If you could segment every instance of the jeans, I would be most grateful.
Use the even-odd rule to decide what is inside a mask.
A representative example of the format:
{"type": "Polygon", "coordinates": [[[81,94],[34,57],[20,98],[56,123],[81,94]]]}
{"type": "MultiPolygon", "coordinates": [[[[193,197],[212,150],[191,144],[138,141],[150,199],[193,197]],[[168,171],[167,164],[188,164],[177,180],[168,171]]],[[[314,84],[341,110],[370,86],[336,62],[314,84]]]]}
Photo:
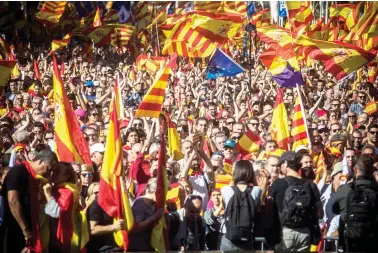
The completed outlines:
{"type": "Polygon", "coordinates": [[[244,242],[240,241],[236,242],[231,241],[228,239],[223,235],[221,241],[220,247],[220,251],[243,251],[250,250],[248,251],[254,250],[254,245],[253,240],[244,242]]]}
{"type": "Polygon", "coordinates": [[[293,229],[285,227],[283,227],[282,230],[282,241],[278,244],[276,245],[275,250],[278,251],[291,251],[304,252],[308,252],[310,251],[311,241],[310,231],[308,227],[302,228],[297,228],[293,229]]]}

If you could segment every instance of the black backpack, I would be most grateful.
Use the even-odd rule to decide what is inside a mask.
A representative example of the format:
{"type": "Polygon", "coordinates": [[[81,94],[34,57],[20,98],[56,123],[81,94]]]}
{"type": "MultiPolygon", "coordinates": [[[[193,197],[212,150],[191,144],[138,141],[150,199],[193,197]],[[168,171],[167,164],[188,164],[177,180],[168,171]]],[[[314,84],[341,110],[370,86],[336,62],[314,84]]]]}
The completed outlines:
{"type": "Polygon", "coordinates": [[[345,237],[349,239],[353,239],[370,238],[374,234],[377,223],[377,207],[376,203],[377,199],[377,192],[371,188],[371,184],[369,185],[356,185],[354,182],[350,184],[351,190],[347,196],[347,201],[346,212],[347,214],[345,224],[345,237]]]}
{"type": "Polygon", "coordinates": [[[232,186],[234,193],[229,202],[226,209],[225,214],[225,220],[226,232],[225,237],[231,241],[248,241],[253,240],[254,221],[255,213],[255,204],[253,199],[251,195],[251,188],[247,187],[245,191],[241,192],[237,186],[232,186]]]}
{"type": "Polygon", "coordinates": [[[283,178],[288,182],[289,186],[286,190],[284,195],[283,204],[283,210],[280,214],[281,225],[290,228],[301,228],[307,226],[311,215],[311,198],[310,191],[309,187],[306,187],[306,182],[299,182],[297,183],[288,177],[283,178]]]}

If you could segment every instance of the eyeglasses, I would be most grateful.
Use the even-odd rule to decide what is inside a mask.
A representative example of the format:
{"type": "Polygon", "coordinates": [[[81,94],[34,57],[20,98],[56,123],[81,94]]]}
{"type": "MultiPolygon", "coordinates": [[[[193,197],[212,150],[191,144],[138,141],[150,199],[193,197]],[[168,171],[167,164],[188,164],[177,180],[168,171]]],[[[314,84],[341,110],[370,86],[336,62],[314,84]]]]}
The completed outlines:
{"type": "Polygon", "coordinates": [[[254,123],[250,122],[249,124],[253,126],[256,126],[260,123],[254,123]]]}
{"type": "Polygon", "coordinates": [[[93,173],[82,173],[80,174],[84,177],[92,177],[93,175],[93,173]]]}
{"type": "Polygon", "coordinates": [[[359,98],[364,99],[365,99],[365,96],[358,96],[359,98]]]}
{"type": "Polygon", "coordinates": [[[339,106],[339,104],[330,104],[333,106],[339,106]]]}
{"type": "Polygon", "coordinates": [[[98,114],[96,113],[92,113],[91,116],[98,116],[98,114]]]}
{"type": "Polygon", "coordinates": [[[342,130],[340,129],[333,129],[332,131],[333,133],[340,132],[342,130]]]}
{"type": "Polygon", "coordinates": [[[226,124],[234,124],[236,122],[226,122],[226,124]]]}
{"type": "Polygon", "coordinates": [[[378,133],[378,131],[369,131],[369,133],[373,135],[377,135],[378,133]]]}
{"type": "Polygon", "coordinates": [[[133,124],[134,128],[136,126],[142,127],[143,126],[142,123],[135,123],[133,124]]]}
{"type": "Polygon", "coordinates": [[[347,117],[351,118],[355,118],[357,116],[355,115],[350,115],[347,117]]]}

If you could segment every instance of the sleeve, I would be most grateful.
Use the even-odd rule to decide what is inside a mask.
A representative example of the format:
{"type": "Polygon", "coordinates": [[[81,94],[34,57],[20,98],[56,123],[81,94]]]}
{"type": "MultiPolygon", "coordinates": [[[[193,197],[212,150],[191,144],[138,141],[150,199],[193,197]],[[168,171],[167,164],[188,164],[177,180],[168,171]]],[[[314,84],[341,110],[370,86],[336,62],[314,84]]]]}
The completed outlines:
{"type": "Polygon", "coordinates": [[[47,215],[53,218],[59,218],[60,214],[60,208],[57,202],[54,198],[51,198],[46,204],[44,210],[47,215]]]}
{"type": "Polygon", "coordinates": [[[256,207],[257,205],[258,207],[258,203],[259,204],[262,192],[262,191],[258,186],[257,188],[256,186],[252,188],[251,195],[254,201],[256,207]]]}
{"type": "Polygon", "coordinates": [[[94,221],[99,222],[101,219],[101,211],[102,211],[98,203],[96,198],[89,207],[87,213],[88,211],[88,217],[89,221],[94,221]]]}
{"type": "Polygon", "coordinates": [[[13,190],[17,191],[20,191],[20,176],[19,178],[20,172],[19,167],[15,166],[17,167],[12,167],[7,174],[5,182],[7,191],[13,190]]]}
{"type": "Polygon", "coordinates": [[[211,226],[216,222],[216,218],[213,214],[214,209],[209,210],[205,211],[204,215],[204,219],[207,225],[211,226]]]}
{"type": "Polygon", "coordinates": [[[137,199],[134,203],[132,207],[132,210],[134,218],[135,223],[137,224],[144,221],[145,220],[145,216],[143,211],[145,208],[143,199],[137,199]]]}
{"type": "Polygon", "coordinates": [[[137,157],[132,166],[131,170],[131,174],[132,178],[138,182],[139,173],[143,172],[144,174],[142,167],[144,156],[144,154],[143,153],[139,153],[137,156],[137,157]]]}

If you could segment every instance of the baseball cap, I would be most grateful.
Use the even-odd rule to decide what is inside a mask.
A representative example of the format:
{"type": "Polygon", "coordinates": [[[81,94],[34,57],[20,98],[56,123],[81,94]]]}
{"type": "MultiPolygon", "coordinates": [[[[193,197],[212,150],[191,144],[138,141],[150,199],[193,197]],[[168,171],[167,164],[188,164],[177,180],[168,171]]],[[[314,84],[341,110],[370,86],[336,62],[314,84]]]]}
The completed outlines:
{"type": "Polygon", "coordinates": [[[236,142],[234,140],[230,139],[229,139],[225,141],[224,146],[225,147],[235,148],[236,144],[236,142]]]}
{"type": "Polygon", "coordinates": [[[343,171],[343,167],[342,162],[339,162],[335,164],[331,174],[331,178],[332,178],[337,174],[343,171]]]}
{"type": "Polygon", "coordinates": [[[279,161],[278,165],[280,165],[287,161],[294,161],[296,154],[295,152],[291,151],[287,151],[283,153],[280,158],[279,161]]]}
{"type": "Polygon", "coordinates": [[[100,143],[97,143],[93,144],[90,148],[90,154],[94,154],[92,153],[97,152],[101,153],[105,152],[105,148],[104,144],[100,143]]]}
{"type": "Polygon", "coordinates": [[[92,80],[88,80],[85,84],[85,87],[93,87],[94,85],[93,81],[92,80]]]}

